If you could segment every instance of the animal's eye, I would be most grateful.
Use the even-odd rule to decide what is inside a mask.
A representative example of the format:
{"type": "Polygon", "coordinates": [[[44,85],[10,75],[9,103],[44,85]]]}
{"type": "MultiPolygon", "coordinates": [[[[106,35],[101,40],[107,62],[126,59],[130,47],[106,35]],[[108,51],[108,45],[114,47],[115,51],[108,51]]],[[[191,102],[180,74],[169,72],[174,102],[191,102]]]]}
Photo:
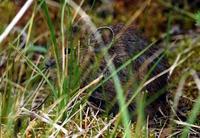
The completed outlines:
{"type": "Polygon", "coordinates": [[[75,34],[79,32],[80,28],[79,29],[78,25],[74,25],[73,24],[72,29],[73,34],[75,34]]]}
{"type": "Polygon", "coordinates": [[[65,48],[65,55],[68,54],[72,53],[71,52],[71,48],[65,48]]]}

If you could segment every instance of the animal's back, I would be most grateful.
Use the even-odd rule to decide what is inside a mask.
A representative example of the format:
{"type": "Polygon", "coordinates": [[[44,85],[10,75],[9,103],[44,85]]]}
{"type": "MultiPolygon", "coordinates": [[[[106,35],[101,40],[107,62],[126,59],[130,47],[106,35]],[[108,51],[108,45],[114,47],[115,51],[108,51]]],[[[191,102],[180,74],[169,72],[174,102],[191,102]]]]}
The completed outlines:
{"type": "MultiPolygon", "coordinates": [[[[130,60],[146,48],[148,49],[137,58],[131,62],[131,64],[124,68],[117,74],[119,77],[125,93],[128,101],[132,96],[138,87],[140,83],[146,79],[147,80],[154,77],[162,72],[168,68],[168,62],[164,54],[163,50],[155,45],[153,45],[148,48],[149,45],[145,39],[137,32],[133,26],[129,26],[127,27],[122,24],[118,24],[109,27],[114,35],[114,41],[113,45],[109,48],[108,52],[110,56],[115,67],[118,68],[123,65],[126,61],[130,60]]],[[[118,112],[118,105],[116,99],[116,93],[113,81],[111,79],[104,84],[95,91],[93,93],[90,98],[90,101],[96,104],[105,110],[109,105],[112,112],[118,112]]],[[[157,95],[162,95],[156,99],[152,105],[158,104],[158,106],[165,103],[166,87],[168,82],[168,73],[162,75],[154,80],[148,84],[145,88],[148,94],[147,94],[149,98],[157,95]]],[[[104,78],[108,77],[110,74],[106,68],[107,64],[103,58],[100,62],[100,66],[97,74],[104,72],[104,78]]],[[[129,110],[135,110],[135,103],[134,101],[129,105],[129,110]]]]}

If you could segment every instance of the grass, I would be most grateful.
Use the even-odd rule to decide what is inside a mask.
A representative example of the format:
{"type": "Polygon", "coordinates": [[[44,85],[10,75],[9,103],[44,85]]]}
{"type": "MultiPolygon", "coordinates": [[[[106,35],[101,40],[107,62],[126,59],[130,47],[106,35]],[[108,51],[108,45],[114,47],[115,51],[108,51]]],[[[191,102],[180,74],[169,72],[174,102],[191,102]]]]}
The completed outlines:
{"type": "MultiPolygon", "coordinates": [[[[198,23],[198,15],[177,7],[169,3],[166,6],[171,9],[169,14],[166,34],[150,44],[118,67],[111,62],[112,57],[106,48],[102,55],[94,58],[94,66],[89,64],[93,54],[84,53],[83,49],[87,49],[88,45],[81,41],[81,37],[87,40],[87,34],[81,34],[73,32],[74,26],[81,17],[85,25],[87,22],[91,28],[91,32],[95,32],[97,28],[95,23],[91,19],[95,15],[89,15],[78,5],[72,1],[60,1],[60,3],[49,0],[47,1],[41,0],[32,4],[33,8],[30,17],[25,26],[21,31],[27,32],[26,37],[26,42],[24,48],[20,47],[22,33],[18,32],[14,34],[10,33],[0,45],[0,121],[0,133],[1,137],[82,137],[153,137],[166,135],[171,136],[177,135],[184,138],[194,134],[199,135],[200,128],[198,118],[199,118],[200,100],[199,96],[197,95],[192,105],[191,110],[187,111],[187,115],[185,120],[181,119],[177,114],[180,102],[185,95],[185,84],[193,83],[196,88],[190,87],[191,93],[200,91],[200,80],[198,74],[200,67],[196,64],[199,60],[199,36],[184,38],[183,34],[180,35],[181,39],[174,39],[170,32],[173,25],[174,17],[174,11],[185,16],[194,22],[198,23]],[[159,63],[163,56],[168,56],[171,66],[159,75],[169,72],[171,82],[168,88],[171,96],[170,106],[171,110],[169,115],[160,117],[154,116],[157,124],[150,127],[152,122],[146,114],[145,108],[160,95],[148,97],[145,93],[144,88],[158,76],[148,79],[151,73],[159,63]],[[126,84],[121,83],[119,73],[124,70],[130,68],[132,62],[133,62],[161,40],[166,44],[167,48],[154,54],[150,59],[155,59],[156,54],[164,53],[157,59],[154,65],[139,84],[134,84],[133,93],[128,101],[126,99],[126,87],[133,81],[131,77],[138,74],[131,73],[126,84]],[[91,94],[102,87],[112,80],[116,93],[116,99],[119,104],[119,113],[115,116],[110,115],[104,111],[95,107],[88,102],[88,100],[91,94]],[[42,14],[43,25],[48,29],[48,33],[41,31],[41,35],[34,37],[35,32],[34,28],[38,19],[38,14],[42,14]],[[96,73],[100,67],[100,59],[103,58],[106,62],[109,73],[106,77],[101,73],[96,73]],[[59,10],[56,19],[52,19],[52,9],[51,4],[56,6],[59,10]],[[133,100],[136,105],[134,113],[128,112],[128,106],[133,100]],[[38,40],[45,39],[45,44],[33,43],[33,40],[38,40]],[[85,75],[90,81],[83,85],[85,75]],[[130,121],[133,113],[135,121],[130,121]],[[55,61],[55,66],[50,63],[55,61]],[[89,72],[87,77],[85,70],[89,72]],[[189,77],[190,81],[186,82],[189,77]],[[36,110],[33,105],[36,105],[36,110]]],[[[128,24],[139,17],[148,6],[148,1],[145,1],[145,6],[138,10],[127,23],[128,24]]],[[[95,3],[93,1],[91,11],[95,10],[95,3]]],[[[160,5],[165,5],[165,2],[159,0],[160,5]]],[[[79,4],[85,6],[84,0],[79,4]]],[[[112,105],[115,101],[109,101],[112,105]]],[[[3,29],[1,29],[1,34],[3,33],[3,29]]]]}

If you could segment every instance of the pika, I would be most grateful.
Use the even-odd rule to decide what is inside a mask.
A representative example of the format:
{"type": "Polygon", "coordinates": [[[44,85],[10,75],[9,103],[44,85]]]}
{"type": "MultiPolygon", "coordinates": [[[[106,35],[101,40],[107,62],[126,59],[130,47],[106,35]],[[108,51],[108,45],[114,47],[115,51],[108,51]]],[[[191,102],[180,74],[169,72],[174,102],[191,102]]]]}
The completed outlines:
{"type": "MultiPolygon", "coordinates": [[[[156,45],[150,46],[145,38],[140,35],[133,25],[126,26],[122,24],[117,24],[111,26],[98,28],[96,32],[91,35],[89,39],[90,51],[94,51],[90,60],[90,64],[96,64],[94,71],[89,71],[88,76],[84,81],[84,83],[87,82],[101,74],[106,78],[111,74],[107,68],[108,64],[102,56],[97,56],[102,54],[101,49],[107,48],[107,52],[110,56],[111,60],[115,67],[117,69],[129,60],[130,64],[120,70],[117,74],[119,78],[127,101],[131,99],[134,94],[139,86],[141,82],[145,82],[145,80],[149,80],[155,77],[153,80],[144,86],[143,90],[146,94],[148,99],[154,97],[155,100],[145,107],[146,112],[151,115],[162,106],[166,107],[166,96],[167,92],[166,88],[168,84],[168,72],[161,75],[159,74],[165,71],[169,66],[168,61],[162,49],[156,45]],[[96,33],[102,36],[102,40],[97,40],[96,33]],[[130,60],[135,56],[137,56],[141,52],[143,53],[134,60],[130,60]],[[159,75],[158,77],[155,76],[159,75]]],[[[119,107],[118,102],[116,98],[116,92],[112,78],[111,78],[96,89],[92,93],[89,98],[90,102],[97,107],[111,113],[117,114],[119,111],[119,107]]],[[[136,107],[136,103],[133,99],[128,107],[128,109],[131,114],[135,111],[136,107]]]]}

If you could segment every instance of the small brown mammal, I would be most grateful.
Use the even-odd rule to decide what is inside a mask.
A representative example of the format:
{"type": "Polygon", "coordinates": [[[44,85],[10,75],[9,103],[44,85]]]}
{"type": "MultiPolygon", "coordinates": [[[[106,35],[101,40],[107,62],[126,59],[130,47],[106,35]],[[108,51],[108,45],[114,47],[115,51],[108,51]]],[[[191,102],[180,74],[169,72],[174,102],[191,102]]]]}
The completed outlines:
{"type": "MultiPolygon", "coordinates": [[[[153,45],[147,49],[144,53],[134,60],[127,66],[120,71],[117,74],[121,82],[124,92],[128,101],[130,99],[138,87],[139,83],[143,81],[147,77],[147,80],[157,75],[165,70],[169,67],[168,62],[166,58],[163,54],[163,51],[159,52],[161,49],[155,45],[153,45]],[[148,72],[149,74],[148,78],[147,76],[148,72]]],[[[108,48],[108,52],[110,56],[115,67],[118,68],[122,65],[127,61],[132,58],[143,50],[149,46],[147,42],[131,25],[127,27],[122,24],[112,25],[114,26],[105,27],[110,31],[111,35],[106,34],[105,36],[102,36],[103,42],[107,48],[110,41],[111,42],[114,36],[114,42],[110,48],[108,48]]],[[[119,107],[116,98],[116,93],[113,80],[111,79],[105,83],[94,91],[88,100],[96,106],[115,114],[119,111],[119,107]]],[[[146,110],[148,114],[155,111],[154,109],[158,110],[159,106],[165,105],[166,90],[165,88],[168,82],[168,73],[162,75],[145,86],[147,93],[147,99],[152,96],[159,95],[157,99],[147,106],[146,110]]],[[[91,73],[86,81],[90,80],[92,75],[96,77],[103,72],[105,78],[110,75],[109,71],[107,68],[107,62],[102,58],[98,60],[99,66],[96,72],[91,73]]],[[[95,52],[95,56],[101,53],[100,51],[101,47],[101,42],[94,39],[96,37],[93,33],[90,44],[93,48],[95,52]]],[[[131,114],[131,112],[135,111],[136,106],[134,101],[127,107],[131,114]]],[[[103,28],[98,30],[101,35],[103,28]]],[[[93,57],[91,62],[95,63],[94,59],[93,57]]]]}

